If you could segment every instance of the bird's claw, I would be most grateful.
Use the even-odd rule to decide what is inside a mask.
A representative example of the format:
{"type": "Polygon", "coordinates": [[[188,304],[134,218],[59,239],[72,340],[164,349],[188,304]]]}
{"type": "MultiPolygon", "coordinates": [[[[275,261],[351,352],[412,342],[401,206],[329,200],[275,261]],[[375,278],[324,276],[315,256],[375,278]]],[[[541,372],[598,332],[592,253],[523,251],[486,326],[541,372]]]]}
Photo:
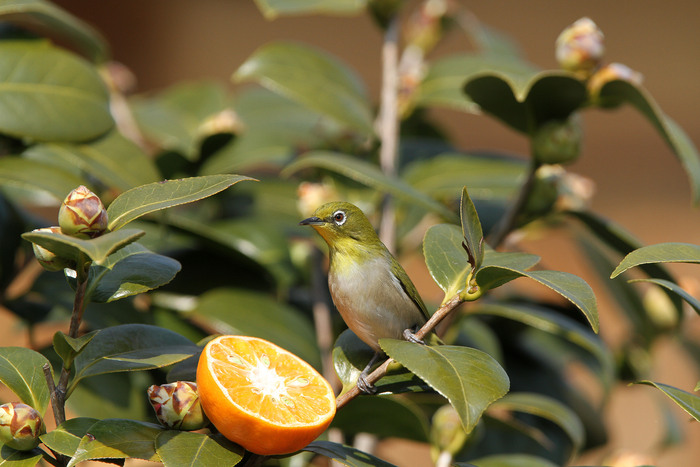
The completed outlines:
{"type": "Polygon", "coordinates": [[[410,342],[422,345],[425,345],[425,342],[417,337],[416,336],[412,331],[411,329],[405,329],[403,333],[403,338],[409,342],[410,342]]]}
{"type": "Polygon", "coordinates": [[[366,394],[370,394],[371,395],[376,393],[377,389],[374,385],[369,383],[366,379],[367,375],[363,371],[360,375],[357,382],[357,386],[360,391],[366,394]]]}

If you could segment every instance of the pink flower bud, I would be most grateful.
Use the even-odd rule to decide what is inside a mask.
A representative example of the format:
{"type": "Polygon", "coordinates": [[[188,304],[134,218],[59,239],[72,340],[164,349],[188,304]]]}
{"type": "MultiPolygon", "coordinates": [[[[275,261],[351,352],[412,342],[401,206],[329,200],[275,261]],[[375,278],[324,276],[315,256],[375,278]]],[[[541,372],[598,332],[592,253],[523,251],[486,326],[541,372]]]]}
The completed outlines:
{"type": "Polygon", "coordinates": [[[561,67],[566,70],[579,74],[584,78],[588,77],[593,71],[599,67],[604,54],[604,36],[602,32],[598,27],[591,19],[585,17],[578,20],[564,30],[559,36],[556,41],[556,58],[561,67]]]}
{"type": "Polygon", "coordinates": [[[600,69],[591,76],[587,84],[591,98],[597,98],[602,87],[607,83],[616,80],[626,81],[638,86],[642,84],[643,78],[642,74],[621,63],[610,63],[600,69]]]}
{"type": "Polygon", "coordinates": [[[24,451],[33,449],[40,443],[39,436],[45,432],[45,428],[40,414],[33,408],[26,404],[16,402],[0,405],[0,442],[14,449],[24,451]]]}
{"type": "Polygon", "coordinates": [[[107,214],[103,204],[99,197],[82,185],[70,192],[63,202],[60,208],[58,218],[61,230],[63,234],[84,238],[93,238],[101,235],[106,230],[108,222],[107,214]]]}
{"type": "Polygon", "coordinates": [[[207,425],[208,421],[203,413],[198,395],[196,383],[192,382],[178,381],[178,382],[161,385],[153,385],[148,388],[147,393],[152,406],[160,423],[169,428],[184,430],[188,431],[200,429],[207,425]]]}
{"type": "MultiPolygon", "coordinates": [[[[43,266],[43,268],[49,271],[60,271],[67,268],[73,267],[73,263],[69,260],[58,256],[52,252],[36,244],[32,244],[34,254],[39,263],[43,266]]],[[[40,232],[61,233],[60,227],[54,226],[53,227],[43,228],[33,230],[33,232],[40,232]]]]}

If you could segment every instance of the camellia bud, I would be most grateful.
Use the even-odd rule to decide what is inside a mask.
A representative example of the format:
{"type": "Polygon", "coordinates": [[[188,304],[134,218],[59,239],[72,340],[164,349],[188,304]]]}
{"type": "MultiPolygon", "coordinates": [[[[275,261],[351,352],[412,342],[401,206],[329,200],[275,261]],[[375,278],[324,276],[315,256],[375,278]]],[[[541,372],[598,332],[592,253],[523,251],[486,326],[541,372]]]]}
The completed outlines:
{"type": "MultiPolygon", "coordinates": [[[[72,266],[72,262],[64,258],[58,256],[52,252],[34,243],[32,245],[34,254],[38,261],[43,267],[45,269],[49,271],[59,271],[72,266]]],[[[53,227],[43,228],[33,230],[33,232],[40,232],[61,233],[60,227],[54,226],[53,227]]]]}
{"type": "Polygon", "coordinates": [[[16,402],[0,405],[0,442],[14,449],[23,451],[30,450],[38,445],[40,441],[39,436],[45,433],[45,428],[40,414],[33,408],[26,404],[16,402]]]}
{"type": "Polygon", "coordinates": [[[575,73],[583,78],[587,78],[599,66],[604,54],[604,36],[602,32],[598,27],[591,19],[585,17],[578,20],[564,30],[559,36],[556,41],[556,59],[562,68],[575,73]]]}
{"type": "Polygon", "coordinates": [[[70,192],[63,202],[60,208],[58,218],[61,230],[63,234],[84,238],[93,238],[101,235],[106,230],[108,222],[107,214],[103,204],[99,197],[82,185],[70,192]]]}
{"type": "Polygon", "coordinates": [[[153,385],[148,388],[147,392],[151,404],[160,423],[169,428],[184,430],[188,431],[200,429],[207,425],[208,421],[201,407],[196,383],[192,382],[178,381],[178,382],[161,385],[153,385]]]}
{"type": "Polygon", "coordinates": [[[575,116],[564,121],[556,120],[549,121],[540,126],[535,132],[532,139],[532,151],[533,155],[538,162],[544,164],[561,164],[571,162],[577,159],[580,153],[580,148],[582,137],[582,132],[578,120],[575,116]]]}

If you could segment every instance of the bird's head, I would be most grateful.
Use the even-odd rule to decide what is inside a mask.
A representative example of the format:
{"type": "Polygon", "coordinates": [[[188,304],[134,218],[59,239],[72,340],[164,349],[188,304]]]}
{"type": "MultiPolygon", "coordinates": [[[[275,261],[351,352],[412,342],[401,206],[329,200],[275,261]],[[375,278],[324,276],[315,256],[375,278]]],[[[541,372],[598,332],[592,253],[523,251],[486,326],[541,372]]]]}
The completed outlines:
{"type": "Polygon", "coordinates": [[[381,244],[373,227],[362,211],[355,205],[345,202],[331,202],[321,206],[314,212],[313,216],[301,221],[299,225],[310,225],[323,237],[330,247],[337,247],[348,242],[358,242],[365,246],[373,246],[377,244],[381,244]]]}

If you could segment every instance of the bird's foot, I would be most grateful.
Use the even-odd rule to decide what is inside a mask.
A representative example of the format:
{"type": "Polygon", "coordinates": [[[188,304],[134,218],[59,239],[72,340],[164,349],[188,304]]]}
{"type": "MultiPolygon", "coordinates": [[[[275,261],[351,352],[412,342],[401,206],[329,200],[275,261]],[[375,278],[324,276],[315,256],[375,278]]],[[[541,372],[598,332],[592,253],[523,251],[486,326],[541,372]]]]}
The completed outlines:
{"type": "Polygon", "coordinates": [[[378,389],[374,385],[369,383],[366,379],[368,375],[363,371],[360,375],[356,384],[359,390],[363,393],[372,395],[376,393],[378,389]]]}
{"type": "Polygon", "coordinates": [[[404,339],[410,342],[415,343],[422,345],[425,345],[425,342],[417,337],[411,329],[405,329],[403,333],[403,335],[404,339]]]}

